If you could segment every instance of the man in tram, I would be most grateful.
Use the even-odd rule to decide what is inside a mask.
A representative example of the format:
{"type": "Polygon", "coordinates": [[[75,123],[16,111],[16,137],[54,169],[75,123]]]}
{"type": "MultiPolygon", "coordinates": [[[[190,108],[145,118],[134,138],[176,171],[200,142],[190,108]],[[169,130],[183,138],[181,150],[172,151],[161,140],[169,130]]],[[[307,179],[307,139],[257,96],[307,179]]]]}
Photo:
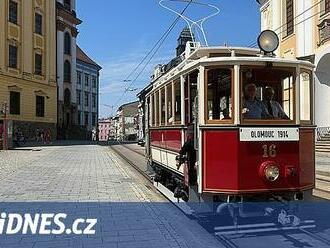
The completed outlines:
{"type": "MultiPolygon", "coordinates": [[[[194,147],[194,127],[195,126],[192,125],[188,126],[187,135],[187,140],[180,150],[179,161],[182,161],[184,156],[186,156],[188,167],[188,171],[189,185],[193,186],[196,185],[197,181],[197,171],[195,166],[196,160],[196,151],[194,147]]],[[[183,163],[179,163],[177,166],[178,171],[183,163]]]]}
{"type": "Polygon", "coordinates": [[[265,107],[267,110],[267,114],[273,118],[280,119],[289,119],[289,118],[284,111],[282,107],[277,101],[273,100],[274,96],[275,93],[273,88],[271,87],[266,87],[264,94],[264,98],[263,103],[265,107]]]}
{"type": "Polygon", "coordinates": [[[249,119],[266,119],[270,117],[265,106],[256,96],[256,92],[257,88],[255,84],[249,84],[245,86],[245,100],[243,106],[243,114],[244,118],[249,119]]]}

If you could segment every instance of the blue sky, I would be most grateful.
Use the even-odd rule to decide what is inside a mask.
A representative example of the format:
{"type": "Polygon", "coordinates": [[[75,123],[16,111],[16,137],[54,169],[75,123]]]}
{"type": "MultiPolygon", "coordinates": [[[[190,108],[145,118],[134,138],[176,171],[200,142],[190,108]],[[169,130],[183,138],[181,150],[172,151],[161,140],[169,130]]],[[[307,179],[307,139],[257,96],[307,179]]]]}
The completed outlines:
{"type": "MultiPolygon", "coordinates": [[[[79,27],[78,44],[88,55],[103,67],[100,77],[100,117],[110,116],[111,109],[103,105],[114,105],[123,93],[127,84],[123,81],[159,39],[176,17],[174,14],[160,7],[157,0],[128,0],[124,1],[110,0],[77,0],[77,15],[83,22],[79,27]]],[[[247,46],[255,42],[260,30],[260,20],[259,7],[255,0],[199,0],[219,6],[221,13],[217,16],[212,18],[204,25],[210,45],[221,45],[226,44],[235,46],[247,46]]],[[[133,87],[141,89],[148,84],[153,67],[157,64],[167,62],[175,56],[176,41],[180,32],[185,25],[182,19],[173,30],[160,50],[133,87]]],[[[209,11],[191,4],[186,14],[194,18],[199,17],[209,11]]],[[[137,92],[128,92],[119,104],[135,100],[137,92]]],[[[179,11],[185,7],[185,3],[176,3],[175,8],[179,11]]]]}

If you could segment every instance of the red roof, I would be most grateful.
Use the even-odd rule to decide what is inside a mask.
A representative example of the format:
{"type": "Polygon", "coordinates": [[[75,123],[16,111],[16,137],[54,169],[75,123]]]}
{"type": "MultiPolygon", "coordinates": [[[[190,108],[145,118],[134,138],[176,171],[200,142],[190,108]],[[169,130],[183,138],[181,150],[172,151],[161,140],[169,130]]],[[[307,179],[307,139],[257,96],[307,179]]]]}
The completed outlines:
{"type": "Polygon", "coordinates": [[[99,70],[103,68],[100,66],[89,57],[77,44],[77,48],[76,53],[77,53],[76,57],[77,55],[77,60],[79,60],[85,62],[85,63],[93,65],[99,68],[99,70]]]}

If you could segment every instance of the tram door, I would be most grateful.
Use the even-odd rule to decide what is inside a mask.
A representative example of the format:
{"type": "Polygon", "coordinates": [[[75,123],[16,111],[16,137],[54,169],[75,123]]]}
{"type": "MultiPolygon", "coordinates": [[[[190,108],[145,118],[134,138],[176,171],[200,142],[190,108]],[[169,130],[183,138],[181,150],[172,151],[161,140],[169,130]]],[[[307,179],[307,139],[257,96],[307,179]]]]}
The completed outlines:
{"type": "Polygon", "coordinates": [[[197,191],[197,172],[194,167],[195,162],[196,164],[197,152],[196,148],[198,135],[197,129],[198,125],[197,110],[196,106],[198,106],[197,87],[198,78],[199,72],[195,71],[188,75],[185,85],[185,107],[186,111],[185,118],[185,124],[188,128],[188,132],[193,132],[194,144],[194,152],[196,153],[195,160],[190,162],[194,165],[192,167],[190,164],[190,170],[194,170],[194,173],[189,173],[189,177],[193,177],[195,179],[190,178],[189,183],[189,201],[194,202],[199,201],[197,191]]]}

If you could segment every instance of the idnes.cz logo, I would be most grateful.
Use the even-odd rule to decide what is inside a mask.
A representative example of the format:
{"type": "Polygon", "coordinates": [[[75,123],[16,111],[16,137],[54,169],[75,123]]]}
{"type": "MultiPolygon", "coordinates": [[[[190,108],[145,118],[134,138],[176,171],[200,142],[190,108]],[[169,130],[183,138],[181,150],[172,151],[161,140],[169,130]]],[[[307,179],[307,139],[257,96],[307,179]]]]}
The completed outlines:
{"type": "Polygon", "coordinates": [[[32,215],[28,213],[23,215],[15,213],[8,213],[3,212],[0,216],[0,234],[10,235],[19,234],[30,234],[51,235],[49,234],[58,235],[64,234],[87,235],[91,235],[95,234],[95,226],[97,222],[97,219],[86,219],[80,218],[73,220],[71,225],[68,228],[65,222],[67,218],[67,214],[63,213],[45,213],[39,214],[39,213],[32,215]]]}

